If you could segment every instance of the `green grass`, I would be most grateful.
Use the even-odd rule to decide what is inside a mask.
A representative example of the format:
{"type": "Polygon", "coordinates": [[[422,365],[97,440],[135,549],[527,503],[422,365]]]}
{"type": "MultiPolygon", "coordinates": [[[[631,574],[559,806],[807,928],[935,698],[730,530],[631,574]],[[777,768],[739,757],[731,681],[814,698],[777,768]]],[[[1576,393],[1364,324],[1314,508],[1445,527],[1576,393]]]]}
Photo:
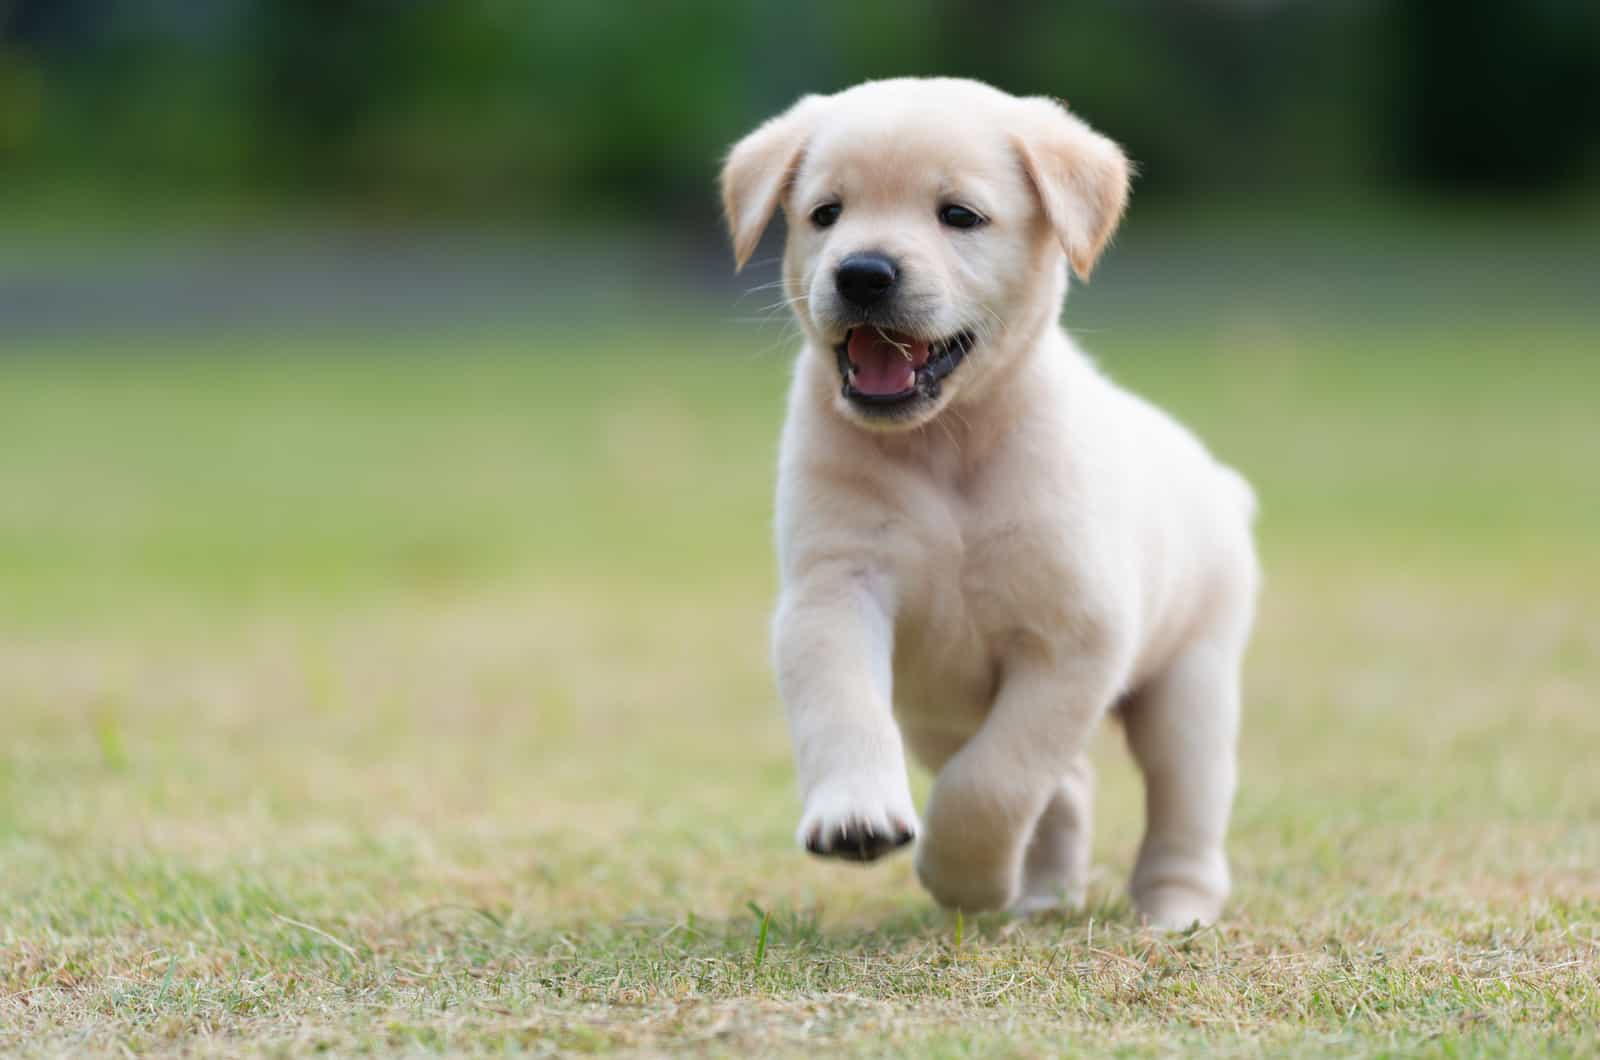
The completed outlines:
{"type": "Polygon", "coordinates": [[[1242,782],[1232,843],[1238,892],[1222,925],[1190,936],[1156,936],[1135,926],[1121,891],[1139,829],[1139,787],[1112,733],[1105,734],[1092,908],[1074,917],[956,919],[929,906],[903,857],[869,870],[810,861],[791,844],[797,809],[783,728],[766,667],[771,473],[786,367],[777,330],[518,327],[404,336],[329,334],[11,345],[0,362],[0,1052],[657,1052],[932,1055],[1056,1054],[1589,1055],[1600,1049],[1600,703],[1599,364],[1590,322],[1508,315],[1497,327],[1435,319],[1305,330],[1265,317],[1085,336],[1115,373],[1181,414],[1259,485],[1268,583],[1249,671],[1242,782]]]}

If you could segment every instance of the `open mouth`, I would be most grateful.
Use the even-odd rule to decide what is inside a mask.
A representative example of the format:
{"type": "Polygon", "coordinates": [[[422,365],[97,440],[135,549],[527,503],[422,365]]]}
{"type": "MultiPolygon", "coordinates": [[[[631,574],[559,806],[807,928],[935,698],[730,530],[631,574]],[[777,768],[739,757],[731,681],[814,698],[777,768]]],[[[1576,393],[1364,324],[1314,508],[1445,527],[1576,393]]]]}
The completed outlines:
{"type": "Polygon", "coordinates": [[[843,396],[858,406],[881,408],[902,405],[916,400],[937,398],[942,380],[951,374],[974,345],[976,336],[968,330],[932,343],[896,331],[870,326],[859,326],[846,332],[844,340],[835,347],[836,358],[843,381],[843,396]]]}

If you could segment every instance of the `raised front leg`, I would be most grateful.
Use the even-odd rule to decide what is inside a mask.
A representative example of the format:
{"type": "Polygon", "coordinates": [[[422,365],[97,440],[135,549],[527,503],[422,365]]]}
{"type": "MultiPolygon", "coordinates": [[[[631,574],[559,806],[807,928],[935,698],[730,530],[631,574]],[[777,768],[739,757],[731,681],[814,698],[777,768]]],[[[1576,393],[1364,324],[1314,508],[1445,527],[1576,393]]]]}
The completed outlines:
{"type": "Polygon", "coordinates": [[[803,806],[798,840],[813,854],[867,862],[913,841],[918,824],[910,793],[901,737],[891,712],[893,625],[886,601],[869,579],[847,569],[814,571],[804,581],[785,587],[774,626],[775,669],[788,716],[803,806]]]}
{"type": "MultiPolygon", "coordinates": [[[[1089,651],[1087,647],[1014,662],[1008,667],[994,707],[977,734],[939,771],[927,810],[926,835],[917,852],[918,878],[941,904],[971,910],[1010,908],[1023,897],[1024,863],[1030,844],[1053,797],[1062,793],[1063,779],[1076,771],[1090,731],[1109,705],[1119,661],[1114,651],[1089,651]]],[[[1080,858],[1077,849],[1052,849],[1049,837],[1038,855],[1041,885],[1047,876],[1068,883],[1067,864],[1080,858]]],[[[1077,810],[1063,803],[1061,812],[1071,817],[1077,810]]]]}

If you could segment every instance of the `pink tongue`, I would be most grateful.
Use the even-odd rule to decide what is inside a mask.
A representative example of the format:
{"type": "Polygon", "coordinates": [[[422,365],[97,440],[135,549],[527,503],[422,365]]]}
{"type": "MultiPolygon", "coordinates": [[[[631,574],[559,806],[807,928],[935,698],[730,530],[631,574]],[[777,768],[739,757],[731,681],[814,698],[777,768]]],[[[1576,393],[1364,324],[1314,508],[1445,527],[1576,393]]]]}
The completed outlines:
{"type": "Polygon", "coordinates": [[[851,332],[847,349],[848,357],[854,369],[850,384],[860,393],[876,396],[890,396],[911,389],[915,382],[915,370],[927,363],[930,353],[928,344],[893,331],[883,331],[870,327],[858,327],[851,332]]]}

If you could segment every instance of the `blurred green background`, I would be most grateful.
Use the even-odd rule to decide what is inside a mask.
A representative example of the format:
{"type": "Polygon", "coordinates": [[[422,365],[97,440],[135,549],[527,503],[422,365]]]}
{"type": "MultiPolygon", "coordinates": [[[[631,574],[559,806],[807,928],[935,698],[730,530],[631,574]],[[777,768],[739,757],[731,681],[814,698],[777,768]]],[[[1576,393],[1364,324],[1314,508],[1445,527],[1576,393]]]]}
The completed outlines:
{"type": "MultiPolygon", "coordinates": [[[[0,0],[0,332],[8,422],[18,430],[58,396],[57,427],[121,375],[151,395],[39,455],[56,460],[127,414],[158,434],[178,422],[168,400],[219,430],[257,421],[286,452],[272,471],[292,485],[320,452],[332,460],[344,438],[302,443],[292,394],[359,378],[386,394],[443,370],[464,385],[520,364],[515,403],[531,419],[569,424],[571,443],[518,453],[531,480],[503,487],[551,497],[604,480],[578,470],[597,416],[646,376],[670,390],[710,359],[713,381],[770,368],[751,439],[770,437],[793,330],[772,290],[781,221],[746,276],[731,277],[713,186],[725,146],[802,92],[833,90],[865,77],[934,72],[984,77],[1014,92],[1058,94],[1125,146],[1141,168],[1127,225],[1092,287],[1074,292],[1066,319],[1088,349],[1170,402],[1185,378],[1280,386],[1293,415],[1322,400],[1365,422],[1387,403],[1437,413],[1454,389],[1513,386],[1522,404],[1496,411],[1509,427],[1548,428],[1541,402],[1565,402],[1600,329],[1594,250],[1600,222],[1600,6],[1560,0],[1379,3],[1248,0],[1116,3],[750,4],[703,0],[674,5],[483,0],[0,0]]],[[[0,533],[25,539],[0,559],[39,601],[71,597],[42,571],[82,571],[92,533],[124,543],[96,560],[109,577],[159,555],[172,576],[217,548],[221,577],[289,578],[273,551],[223,545],[216,522],[177,532],[161,521],[204,512],[249,474],[218,449],[174,443],[195,491],[128,516],[13,501],[0,533]]],[[[1405,445],[1472,474],[1505,463],[1503,484],[1409,477],[1369,496],[1438,551],[1469,548],[1476,528],[1538,517],[1564,532],[1588,531],[1593,491],[1554,492],[1537,478],[1591,455],[1582,445],[1469,458],[1472,427],[1460,423],[1405,445]]],[[[316,567],[332,584],[393,551],[439,571],[493,572],[496,562],[546,563],[551,577],[584,567],[614,514],[635,499],[599,485],[595,511],[547,515],[570,534],[571,555],[527,551],[515,519],[452,520],[449,508],[424,505],[436,541],[399,544],[406,521],[355,528],[329,507],[294,520],[348,549],[316,567]]],[[[1361,441],[1329,430],[1313,468],[1285,467],[1282,492],[1269,479],[1286,443],[1222,450],[1249,473],[1267,476],[1265,532],[1359,539],[1331,510],[1341,476],[1396,474],[1355,460],[1361,441]]],[[[766,448],[738,450],[756,481],[738,518],[717,526],[755,557],[765,545],[766,448]]],[[[1178,412],[1243,431],[1284,410],[1214,410],[1206,399],[1178,412]]],[[[413,466],[404,498],[458,485],[446,447],[428,475],[413,466]]],[[[425,424],[450,410],[397,402],[393,430],[425,424]]],[[[662,518],[691,521],[705,515],[679,495],[662,518]]],[[[633,473],[647,477],[660,450],[643,444],[633,473]]],[[[351,463],[398,451],[396,439],[351,463]]]]}
{"type": "Polygon", "coordinates": [[[787,4],[697,0],[667,6],[617,3],[385,0],[9,0],[0,7],[0,151],[11,199],[20,189],[111,204],[204,199],[318,206],[384,219],[454,216],[572,225],[602,217],[696,231],[711,219],[707,187],[719,152],[750,124],[807,91],[828,91],[869,77],[937,73],[986,78],[1016,93],[1061,95],[1118,139],[1143,166],[1141,196],[1194,207],[1209,198],[1334,202],[1376,192],[1524,200],[1578,195],[1595,180],[1600,137],[1600,9],[1581,0],[1386,3],[1357,0],[1204,0],[1041,4],[1017,0],[787,4]]]}

